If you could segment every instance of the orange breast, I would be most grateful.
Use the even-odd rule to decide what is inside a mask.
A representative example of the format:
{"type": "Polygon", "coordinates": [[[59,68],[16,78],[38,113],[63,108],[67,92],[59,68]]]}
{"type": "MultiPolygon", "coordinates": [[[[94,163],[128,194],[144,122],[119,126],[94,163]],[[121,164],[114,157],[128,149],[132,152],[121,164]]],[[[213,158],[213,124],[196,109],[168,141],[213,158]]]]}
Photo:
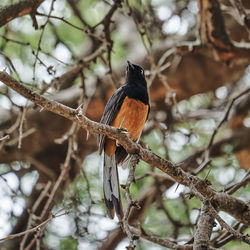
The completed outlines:
{"type": "MultiPolygon", "coordinates": [[[[131,139],[134,140],[138,139],[143,129],[144,125],[145,124],[148,112],[148,105],[146,105],[140,101],[127,97],[126,97],[120,109],[111,125],[118,128],[123,128],[127,130],[129,134],[131,139]]],[[[105,143],[105,153],[109,155],[110,156],[114,154],[116,150],[116,141],[110,138],[106,138],[105,143]]]]}

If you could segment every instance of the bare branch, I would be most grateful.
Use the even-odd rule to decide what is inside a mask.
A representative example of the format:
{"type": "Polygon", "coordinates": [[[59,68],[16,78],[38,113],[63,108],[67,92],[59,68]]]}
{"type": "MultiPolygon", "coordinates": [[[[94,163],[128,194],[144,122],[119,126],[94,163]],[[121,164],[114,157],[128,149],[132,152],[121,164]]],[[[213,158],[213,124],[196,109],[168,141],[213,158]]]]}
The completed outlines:
{"type": "Polygon", "coordinates": [[[233,185],[229,187],[228,186],[226,190],[228,194],[232,194],[238,190],[240,188],[247,185],[250,181],[250,169],[246,174],[245,176],[240,182],[236,183],[233,185]]]}
{"type": "Polygon", "coordinates": [[[249,244],[250,244],[250,237],[246,235],[247,236],[243,235],[231,227],[219,216],[217,212],[211,204],[210,205],[210,211],[212,216],[218,221],[222,228],[224,228],[229,232],[234,235],[234,237],[243,241],[249,244]]]}
{"type": "MultiPolygon", "coordinates": [[[[229,232],[234,235],[234,237],[243,241],[249,244],[250,244],[250,236],[246,235],[243,235],[235,230],[235,229],[229,226],[218,214],[215,208],[214,207],[208,199],[199,192],[195,186],[191,183],[190,187],[193,194],[200,199],[203,203],[203,204],[207,206],[211,214],[211,218],[212,217],[218,221],[222,228],[224,228],[229,232]]],[[[250,218],[249,214],[250,212],[249,206],[245,205],[248,206],[244,209],[247,210],[248,210],[248,218],[250,218]]],[[[231,206],[231,202],[227,203],[231,206]]],[[[230,208],[226,208],[227,210],[230,208]]],[[[233,209],[235,209],[234,207],[233,209]]],[[[218,199],[217,200],[218,202],[218,199]]]]}
{"type": "Polygon", "coordinates": [[[171,248],[169,249],[186,250],[191,250],[193,249],[192,245],[182,245],[184,246],[178,245],[174,242],[170,241],[170,240],[165,238],[161,238],[152,234],[147,233],[146,231],[141,228],[142,229],[138,229],[130,226],[130,228],[131,232],[132,232],[139,237],[141,237],[151,242],[155,243],[164,247],[171,248]]]}
{"type": "Polygon", "coordinates": [[[204,159],[199,168],[195,170],[195,174],[197,174],[204,170],[206,166],[210,163],[211,159],[210,158],[210,151],[212,146],[214,142],[215,136],[216,136],[218,131],[224,123],[228,120],[229,116],[234,104],[238,99],[247,94],[250,92],[250,88],[248,88],[236,96],[229,102],[224,114],[221,120],[218,124],[216,128],[214,130],[206,148],[204,151],[204,159]]]}
{"type": "Polygon", "coordinates": [[[137,163],[138,165],[139,157],[136,155],[134,155],[130,161],[130,169],[129,174],[125,187],[125,193],[128,204],[124,216],[122,223],[123,221],[123,226],[124,230],[128,237],[130,243],[129,244],[128,249],[135,249],[134,239],[134,235],[132,234],[130,230],[128,221],[130,212],[133,206],[139,208],[138,206],[139,206],[134,200],[133,202],[130,192],[130,186],[135,179],[134,174],[137,163]]]}
{"type": "Polygon", "coordinates": [[[14,234],[4,238],[1,238],[0,241],[1,242],[12,239],[23,236],[23,235],[33,232],[37,231],[42,227],[45,225],[46,225],[52,220],[55,218],[60,217],[64,215],[66,215],[70,213],[67,211],[63,213],[58,215],[52,215],[46,220],[40,224],[33,228],[27,230],[20,233],[14,234]]]}
{"type": "Polygon", "coordinates": [[[8,5],[1,8],[0,9],[0,27],[4,25],[14,19],[25,15],[35,13],[40,4],[45,0],[23,0],[17,3],[8,5]]]}
{"type": "Polygon", "coordinates": [[[0,79],[2,82],[28,99],[46,109],[59,115],[63,116],[68,119],[75,122],[88,131],[95,134],[104,134],[116,140],[126,149],[129,154],[139,154],[141,159],[151,165],[156,167],[172,177],[179,183],[187,186],[191,185],[197,189],[200,194],[209,200],[212,200],[217,203],[219,208],[224,209],[233,216],[235,216],[246,225],[250,225],[250,216],[244,217],[250,213],[250,207],[240,200],[228,195],[233,203],[241,209],[245,213],[235,214],[235,212],[231,206],[225,208],[225,201],[221,199],[222,197],[211,188],[206,182],[197,177],[192,176],[184,171],[179,167],[153,153],[152,151],[143,148],[138,144],[132,141],[127,134],[116,128],[92,121],[85,116],[84,116],[76,110],[68,107],[55,101],[52,101],[30,90],[11,77],[5,72],[0,72],[0,79]]]}
{"type": "Polygon", "coordinates": [[[9,139],[11,137],[8,135],[6,135],[0,138],[0,142],[4,141],[9,139]]]}
{"type": "Polygon", "coordinates": [[[195,233],[194,238],[193,249],[196,250],[208,249],[209,245],[210,238],[212,233],[212,231],[214,224],[214,220],[209,211],[209,207],[205,204],[203,204],[201,210],[201,212],[200,217],[198,222],[198,226],[195,233]]]}
{"type": "MultiPolygon", "coordinates": [[[[39,196],[35,202],[30,212],[30,214],[27,225],[26,231],[32,228],[32,223],[34,220],[36,216],[35,217],[35,213],[38,207],[41,203],[45,196],[48,195],[48,192],[51,185],[52,184],[50,180],[46,185],[44,189],[39,196]]],[[[29,232],[27,232],[23,238],[20,244],[20,249],[23,250],[26,242],[29,235],[29,232]]]]}

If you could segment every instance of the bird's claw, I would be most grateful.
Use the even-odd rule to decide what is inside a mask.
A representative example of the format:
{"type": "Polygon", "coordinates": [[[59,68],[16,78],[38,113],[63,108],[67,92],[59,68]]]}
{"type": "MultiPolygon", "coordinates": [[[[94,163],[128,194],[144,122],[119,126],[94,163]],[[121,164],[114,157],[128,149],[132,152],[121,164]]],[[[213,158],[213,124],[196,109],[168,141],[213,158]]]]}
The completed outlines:
{"type": "Polygon", "coordinates": [[[128,131],[124,128],[118,128],[119,133],[120,132],[123,132],[128,133],[128,131]]]}

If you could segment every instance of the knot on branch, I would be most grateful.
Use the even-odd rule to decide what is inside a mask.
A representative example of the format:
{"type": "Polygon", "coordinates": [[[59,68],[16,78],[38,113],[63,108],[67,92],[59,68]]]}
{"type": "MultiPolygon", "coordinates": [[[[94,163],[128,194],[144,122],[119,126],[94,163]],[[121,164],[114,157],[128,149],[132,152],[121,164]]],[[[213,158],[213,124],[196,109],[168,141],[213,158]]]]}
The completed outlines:
{"type": "Polygon", "coordinates": [[[141,206],[140,206],[138,201],[136,200],[132,200],[131,202],[131,206],[135,207],[137,209],[141,209],[141,206]]]}

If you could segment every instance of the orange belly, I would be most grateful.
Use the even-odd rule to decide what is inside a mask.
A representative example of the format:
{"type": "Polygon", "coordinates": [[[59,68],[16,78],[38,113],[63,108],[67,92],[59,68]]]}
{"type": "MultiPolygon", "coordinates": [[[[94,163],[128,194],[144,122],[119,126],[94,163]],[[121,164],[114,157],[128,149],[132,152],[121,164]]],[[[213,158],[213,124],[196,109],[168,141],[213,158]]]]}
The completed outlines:
{"type": "MultiPolygon", "coordinates": [[[[111,125],[118,128],[122,128],[127,130],[129,134],[131,139],[135,141],[140,135],[142,131],[147,118],[148,110],[148,105],[146,105],[140,101],[127,97],[126,97],[119,111],[111,125]]],[[[116,149],[116,141],[112,139],[107,137],[105,141],[105,153],[111,156],[115,153],[116,149]]]]}

